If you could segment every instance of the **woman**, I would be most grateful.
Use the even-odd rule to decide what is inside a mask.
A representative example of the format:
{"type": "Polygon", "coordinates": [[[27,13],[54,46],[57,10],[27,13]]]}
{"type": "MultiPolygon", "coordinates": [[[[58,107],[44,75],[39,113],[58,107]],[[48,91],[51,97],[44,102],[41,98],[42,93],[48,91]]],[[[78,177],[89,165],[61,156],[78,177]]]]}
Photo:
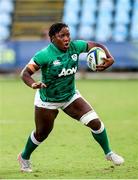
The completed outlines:
{"type": "Polygon", "coordinates": [[[35,122],[36,128],[29,137],[25,147],[23,151],[18,155],[18,160],[21,167],[21,171],[32,172],[30,161],[30,157],[33,151],[37,148],[39,144],[45,140],[53,129],[54,121],[58,113],[59,108],[63,110],[67,114],[71,117],[79,121],[91,129],[92,134],[95,140],[99,143],[103,150],[107,160],[112,161],[115,165],[119,165],[123,163],[124,159],[110,150],[107,134],[103,123],[98,116],[94,110],[75,88],[75,74],[78,68],[78,62],[79,54],[83,52],[88,52],[92,48],[96,46],[101,47],[105,51],[107,58],[104,59],[104,63],[97,66],[97,71],[102,71],[109,67],[113,64],[114,60],[107,48],[101,44],[94,42],[88,42],[80,40],[75,41],[71,41],[70,36],[68,25],[61,23],[55,23],[50,27],[49,31],[49,35],[51,42],[47,47],[37,52],[23,70],[21,74],[22,79],[26,85],[34,89],[37,89],[34,102],[35,108],[35,122]],[[35,72],[41,69],[42,78],[41,82],[37,82],[31,77],[35,72]]]}

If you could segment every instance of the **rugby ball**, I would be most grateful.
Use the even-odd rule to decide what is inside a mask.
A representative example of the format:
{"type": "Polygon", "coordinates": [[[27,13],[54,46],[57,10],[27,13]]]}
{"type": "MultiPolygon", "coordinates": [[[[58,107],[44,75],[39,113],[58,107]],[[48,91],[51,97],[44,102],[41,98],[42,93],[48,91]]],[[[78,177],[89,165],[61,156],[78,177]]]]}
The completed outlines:
{"type": "Polygon", "coordinates": [[[106,58],[106,56],[105,52],[102,48],[98,47],[93,47],[95,48],[90,49],[87,55],[87,64],[89,68],[93,71],[96,71],[96,65],[99,65],[103,63],[103,59],[101,58],[106,58]]]}

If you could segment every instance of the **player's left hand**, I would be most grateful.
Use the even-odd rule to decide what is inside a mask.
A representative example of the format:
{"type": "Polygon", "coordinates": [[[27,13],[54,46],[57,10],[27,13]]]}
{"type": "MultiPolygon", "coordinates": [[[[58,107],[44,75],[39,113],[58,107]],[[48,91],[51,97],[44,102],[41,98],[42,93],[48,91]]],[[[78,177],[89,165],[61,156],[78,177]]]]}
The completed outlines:
{"type": "Polygon", "coordinates": [[[99,65],[96,65],[96,70],[99,71],[103,71],[112,65],[114,62],[113,58],[103,58],[103,63],[99,65]]]}

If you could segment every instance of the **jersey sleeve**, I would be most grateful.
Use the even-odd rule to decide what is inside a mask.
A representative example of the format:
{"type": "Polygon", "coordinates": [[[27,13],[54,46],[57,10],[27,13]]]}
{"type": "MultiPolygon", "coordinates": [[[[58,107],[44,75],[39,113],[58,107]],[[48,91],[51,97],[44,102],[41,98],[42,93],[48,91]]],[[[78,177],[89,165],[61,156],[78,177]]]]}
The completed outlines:
{"type": "Polygon", "coordinates": [[[74,43],[75,47],[79,54],[85,52],[87,52],[88,47],[88,43],[86,41],[82,40],[78,40],[74,41],[74,43]]]}
{"type": "Polygon", "coordinates": [[[45,65],[46,65],[46,55],[44,51],[42,50],[40,51],[38,51],[32,58],[32,59],[37,65],[41,67],[45,65]]]}

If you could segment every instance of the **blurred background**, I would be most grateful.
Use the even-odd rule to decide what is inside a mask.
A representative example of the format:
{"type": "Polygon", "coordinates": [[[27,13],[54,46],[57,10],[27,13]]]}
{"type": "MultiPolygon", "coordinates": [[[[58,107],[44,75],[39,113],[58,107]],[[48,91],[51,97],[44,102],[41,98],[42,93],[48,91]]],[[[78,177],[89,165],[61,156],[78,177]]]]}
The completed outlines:
{"type": "MultiPolygon", "coordinates": [[[[115,64],[104,73],[111,72],[121,74],[122,72],[126,74],[131,74],[131,77],[137,77],[138,71],[138,0],[0,0],[0,74],[18,73],[32,57],[34,53],[49,44],[48,29],[52,23],[63,21],[69,25],[72,39],[80,39],[97,41],[106,45],[115,58],[115,64]]],[[[86,61],[86,53],[80,55],[80,73],[90,72],[87,66],[86,61]]]]}

